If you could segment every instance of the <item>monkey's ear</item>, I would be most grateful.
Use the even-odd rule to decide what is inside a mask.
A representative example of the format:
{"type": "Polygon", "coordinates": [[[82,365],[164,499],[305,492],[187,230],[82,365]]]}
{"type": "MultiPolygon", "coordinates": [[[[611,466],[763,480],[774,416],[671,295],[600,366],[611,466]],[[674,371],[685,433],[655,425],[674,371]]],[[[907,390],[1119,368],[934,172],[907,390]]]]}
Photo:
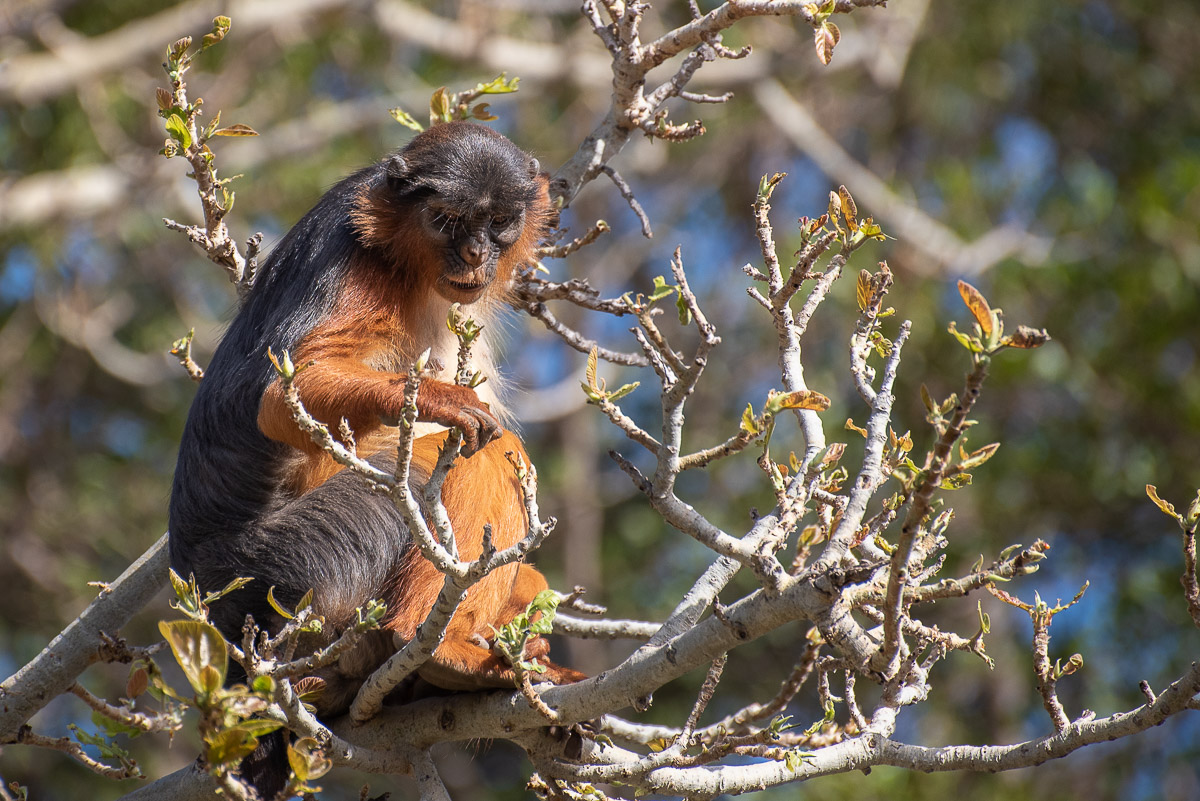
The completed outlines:
{"type": "Polygon", "coordinates": [[[404,158],[399,154],[393,154],[386,160],[386,178],[389,189],[396,190],[401,189],[407,177],[409,169],[408,165],[404,158]]]}
{"type": "Polygon", "coordinates": [[[536,177],[540,171],[540,164],[538,159],[531,157],[528,163],[528,170],[530,178],[536,177]]]}

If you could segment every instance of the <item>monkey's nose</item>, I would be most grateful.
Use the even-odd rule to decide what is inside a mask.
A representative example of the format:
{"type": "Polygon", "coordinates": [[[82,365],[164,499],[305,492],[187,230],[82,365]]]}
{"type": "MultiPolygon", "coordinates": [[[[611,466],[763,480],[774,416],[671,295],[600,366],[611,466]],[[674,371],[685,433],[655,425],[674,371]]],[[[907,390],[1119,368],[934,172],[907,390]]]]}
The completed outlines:
{"type": "Polygon", "coordinates": [[[466,263],[474,267],[480,266],[484,261],[488,251],[486,244],[476,239],[472,239],[462,243],[459,247],[459,255],[466,263]]]}

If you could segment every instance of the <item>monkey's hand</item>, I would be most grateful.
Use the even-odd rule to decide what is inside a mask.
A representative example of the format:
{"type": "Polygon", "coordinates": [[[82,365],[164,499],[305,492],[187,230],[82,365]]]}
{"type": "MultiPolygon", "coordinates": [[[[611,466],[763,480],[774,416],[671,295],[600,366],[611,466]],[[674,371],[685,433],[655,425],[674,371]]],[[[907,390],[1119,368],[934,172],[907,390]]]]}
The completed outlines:
{"type": "Polygon", "coordinates": [[[417,396],[418,420],[457,428],[463,432],[463,441],[462,454],[469,457],[501,433],[500,425],[487,404],[480,400],[473,389],[439,381],[424,381],[417,396]]]}

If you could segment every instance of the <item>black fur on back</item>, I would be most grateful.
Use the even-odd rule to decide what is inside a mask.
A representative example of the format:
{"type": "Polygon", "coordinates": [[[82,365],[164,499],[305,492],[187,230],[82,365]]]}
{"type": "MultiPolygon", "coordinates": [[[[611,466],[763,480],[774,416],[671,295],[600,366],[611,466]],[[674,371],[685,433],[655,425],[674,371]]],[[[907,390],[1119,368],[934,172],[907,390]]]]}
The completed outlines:
{"type": "Polygon", "coordinates": [[[396,512],[388,500],[346,485],[354,476],[341,476],[301,498],[289,500],[279,492],[281,469],[290,456],[289,447],[264,437],[256,423],[260,400],[275,376],[266,351],[292,350],[300,339],[329,314],[349,264],[362,249],[349,220],[354,200],[365,186],[383,181],[384,164],[375,164],[338,183],[287,234],[261,266],[254,287],[217,348],[190,410],[180,447],[169,512],[171,565],[181,576],[195,575],[203,591],[217,590],[237,576],[252,576],[256,581],[213,606],[214,621],[227,637],[237,637],[246,612],[265,625],[272,618],[264,594],[273,585],[282,604],[293,604],[310,588],[317,588],[327,614],[341,615],[378,593],[384,579],[408,541],[396,512]]]}

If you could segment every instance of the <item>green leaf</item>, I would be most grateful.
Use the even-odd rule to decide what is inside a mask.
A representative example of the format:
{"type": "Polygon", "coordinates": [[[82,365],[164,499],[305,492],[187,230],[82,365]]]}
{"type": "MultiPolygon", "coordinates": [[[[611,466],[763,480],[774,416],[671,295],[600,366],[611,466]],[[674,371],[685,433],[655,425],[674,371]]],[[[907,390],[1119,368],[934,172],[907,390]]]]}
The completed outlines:
{"type": "Polygon", "coordinates": [[[267,720],[250,720],[235,725],[217,732],[206,739],[205,757],[211,766],[230,765],[243,759],[254,751],[258,747],[259,737],[281,727],[281,722],[267,720]]]}
{"type": "Polygon", "coordinates": [[[288,620],[294,619],[295,614],[284,608],[276,599],[273,592],[275,588],[273,584],[268,590],[267,595],[267,599],[269,604],[276,613],[288,620]]]}
{"type": "Polygon", "coordinates": [[[297,740],[294,744],[289,745],[287,751],[288,763],[296,777],[303,782],[319,778],[327,773],[332,767],[332,762],[326,756],[316,739],[309,737],[305,737],[297,740]]]}
{"type": "Polygon", "coordinates": [[[192,142],[191,135],[185,122],[179,114],[172,114],[166,119],[165,126],[166,130],[173,140],[177,142],[181,148],[185,150],[191,146],[192,142]]]}
{"type": "Polygon", "coordinates": [[[122,723],[94,710],[90,716],[91,720],[99,732],[103,732],[107,739],[122,735],[132,738],[138,737],[146,732],[136,727],[122,723]]]}
{"type": "Polygon", "coordinates": [[[399,107],[388,109],[388,113],[398,122],[402,125],[411,129],[419,133],[424,131],[425,127],[413,117],[399,107]]]}
{"type": "Polygon", "coordinates": [[[309,608],[312,605],[314,596],[314,589],[310,588],[301,598],[296,607],[296,611],[299,612],[309,608]]]}
{"type": "Polygon", "coordinates": [[[497,77],[485,84],[481,83],[477,84],[473,91],[478,94],[504,94],[518,92],[520,77],[515,77],[511,79],[507,79],[507,72],[501,72],[497,77]]]}
{"type": "Polygon", "coordinates": [[[964,348],[973,353],[982,353],[984,349],[979,339],[975,337],[959,332],[956,327],[956,323],[951,321],[948,327],[948,332],[955,337],[964,348]]]}
{"type": "Polygon", "coordinates": [[[944,477],[940,483],[939,488],[945,490],[956,490],[971,484],[972,476],[968,473],[959,473],[952,476],[944,477]]]}
{"type": "Polygon", "coordinates": [[[277,374],[284,379],[293,379],[297,371],[288,351],[284,350],[278,358],[268,346],[267,355],[277,374]]]}
{"type": "Polygon", "coordinates": [[[691,310],[688,306],[681,291],[677,296],[675,302],[677,309],[678,319],[682,325],[689,325],[692,320],[692,315],[691,310]]]}
{"type": "Polygon", "coordinates": [[[760,181],[757,192],[759,202],[769,199],[775,189],[788,173],[775,173],[771,176],[763,175],[760,181]]]}
{"type": "Polygon", "coordinates": [[[752,406],[749,402],[741,417],[740,430],[745,431],[754,436],[756,436],[761,433],[761,429],[755,417],[752,406]]]}
{"type": "Polygon", "coordinates": [[[245,586],[254,580],[252,577],[238,577],[231,581],[222,589],[207,595],[204,600],[206,604],[218,599],[232,592],[245,586]]]}
{"type": "Polygon", "coordinates": [[[616,401],[628,395],[640,385],[640,382],[633,382],[624,385],[608,394],[608,399],[611,401],[616,401]]]}
{"type": "Polygon", "coordinates": [[[184,602],[188,601],[192,598],[193,594],[191,586],[178,575],[173,569],[169,569],[169,577],[172,588],[179,600],[184,602]]]}
{"type": "Polygon", "coordinates": [[[663,276],[659,275],[654,277],[654,288],[648,299],[651,303],[663,298],[675,291],[675,287],[667,284],[663,276]]]}
{"type": "Polygon", "coordinates": [[[182,669],[189,683],[197,693],[209,693],[214,679],[216,688],[223,684],[227,672],[228,654],[225,640],[214,626],[205,622],[189,620],[167,621],[159,622],[159,630],[171,648],[176,660],[182,669]],[[215,673],[215,677],[205,672],[205,668],[211,668],[215,673]]]}
{"type": "Polygon", "coordinates": [[[862,223],[859,228],[860,235],[864,238],[872,238],[878,241],[885,241],[888,237],[882,230],[880,225],[874,222],[872,217],[867,217],[862,223]]]}

